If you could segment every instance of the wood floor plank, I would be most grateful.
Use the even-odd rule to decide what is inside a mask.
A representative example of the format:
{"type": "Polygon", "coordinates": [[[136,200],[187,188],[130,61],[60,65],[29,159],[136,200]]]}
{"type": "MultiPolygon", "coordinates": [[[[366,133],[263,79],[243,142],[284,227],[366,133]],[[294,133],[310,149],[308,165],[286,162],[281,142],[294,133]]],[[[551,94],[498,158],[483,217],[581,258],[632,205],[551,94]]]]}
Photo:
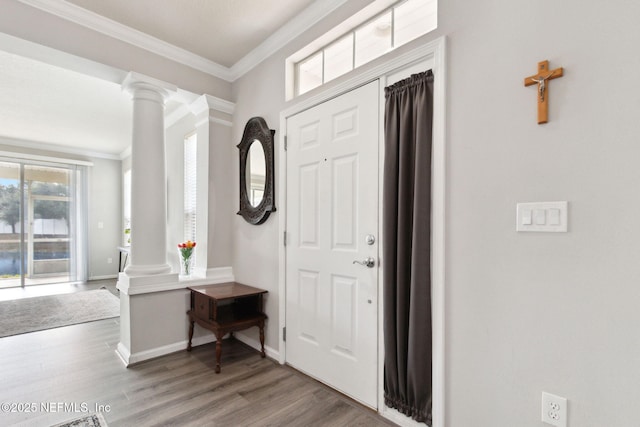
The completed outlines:
{"type": "Polygon", "coordinates": [[[378,426],[393,425],[370,410],[291,368],[261,357],[255,350],[235,340],[225,340],[221,374],[215,374],[215,344],[208,344],[194,348],[192,352],[181,351],[125,368],[115,352],[119,337],[118,318],[88,323],[9,337],[0,338],[0,403],[34,403],[39,406],[35,412],[0,412],[0,426],[48,426],[81,416],[71,405],[92,411],[102,404],[103,413],[110,427],[153,426],[378,426]],[[54,412],[43,407],[47,402],[54,405],[58,403],[68,406],[54,412]]]}

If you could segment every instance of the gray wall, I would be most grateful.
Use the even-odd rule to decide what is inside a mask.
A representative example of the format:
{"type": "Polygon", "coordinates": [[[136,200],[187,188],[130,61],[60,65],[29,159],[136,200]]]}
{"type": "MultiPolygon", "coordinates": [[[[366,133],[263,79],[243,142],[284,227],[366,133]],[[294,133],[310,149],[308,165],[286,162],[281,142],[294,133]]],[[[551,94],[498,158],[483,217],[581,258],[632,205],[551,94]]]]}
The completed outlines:
{"type": "MultiPolygon", "coordinates": [[[[637,426],[640,395],[640,340],[633,338],[640,320],[639,301],[640,264],[638,258],[640,199],[635,196],[640,177],[639,111],[640,59],[634,52],[640,44],[640,29],[636,24],[640,3],[616,0],[604,5],[574,1],[509,2],[448,0],[440,2],[439,30],[422,38],[422,42],[447,35],[447,80],[446,381],[447,426],[540,427],[542,390],[569,398],[569,426],[637,426]],[[569,232],[565,234],[515,233],[515,202],[569,200],[569,232]],[[536,72],[537,62],[548,58],[552,67],[565,66],[565,76],[550,83],[550,123],[536,125],[536,89],[523,86],[523,78],[536,72]]],[[[254,228],[237,218],[234,224],[234,272],[238,280],[270,289],[268,344],[277,347],[277,222],[285,207],[278,205],[279,211],[262,226],[254,228]]],[[[277,132],[279,113],[284,107],[284,57],[315,37],[323,22],[234,84],[235,117],[234,138],[239,141],[244,124],[251,115],[262,115],[277,132]]],[[[339,23],[339,12],[328,19],[339,23]]]]}
{"type": "Polygon", "coordinates": [[[640,15],[640,3],[618,0],[602,5],[592,2],[504,2],[455,0],[441,3],[442,33],[449,37],[448,107],[447,324],[447,414],[450,426],[540,426],[540,396],[542,389],[570,399],[569,426],[638,426],[640,340],[634,338],[640,315],[638,310],[640,265],[637,261],[640,227],[633,222],[640,214],[640,201],[634,194],[640,180],[640,159],[639,82],[640,59],[631,53],[640,43],[640,28],[634,23],[640,15]],[[515,202],[569,200],[569,234],[528,234],[515,232],[515,202]],[[536,63],[547,58],[553,67],[565,66],[565,77],[550,82],[550,123],[536,125],[536,89],[523,87],[523,78],[536,72],[536,63]]]}
{"type": "Polygon", "coordinates": [[[90,280],[108,277],[115,277],[118,273],[119,253],[116,248],[122,245],[123,228],[122,219],[122,170],[121,161],[93,158],[93,167],[89,168],[88,232],[89,252],[88,275],[90,280]],[[103,224],[103,228],[98,227],[99,222],[103,224]]]}

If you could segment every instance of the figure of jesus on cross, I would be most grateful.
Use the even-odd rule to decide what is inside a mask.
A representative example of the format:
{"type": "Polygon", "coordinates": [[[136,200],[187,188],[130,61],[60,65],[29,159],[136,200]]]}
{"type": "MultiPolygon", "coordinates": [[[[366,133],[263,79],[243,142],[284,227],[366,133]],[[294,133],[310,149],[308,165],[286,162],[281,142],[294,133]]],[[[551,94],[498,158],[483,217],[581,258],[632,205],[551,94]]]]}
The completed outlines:
{"type": "Polygon", "coordinates": [[[530,86],[536,84],[538,85],[538,124],[548,123],[548,90],[547,81],[564,76],[562,67],[549,71],[549,62],[545,60],[538,63],[538,74],[524,78],[524,86],[530,86]]]}

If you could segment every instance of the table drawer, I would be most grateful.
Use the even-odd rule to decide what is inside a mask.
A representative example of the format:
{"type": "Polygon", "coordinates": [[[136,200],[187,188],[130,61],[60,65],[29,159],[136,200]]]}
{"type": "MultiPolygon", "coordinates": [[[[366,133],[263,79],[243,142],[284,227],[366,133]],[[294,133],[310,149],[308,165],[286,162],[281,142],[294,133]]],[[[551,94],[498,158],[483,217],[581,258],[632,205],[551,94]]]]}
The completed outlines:
{"type": "Polygon", "coordinates": [[[209,320],[213,318],[211,310],[211,300],[206,296],[198,293],[194,293],[194,305],[193,309],[196,317],[202,319],[209,320]]]}

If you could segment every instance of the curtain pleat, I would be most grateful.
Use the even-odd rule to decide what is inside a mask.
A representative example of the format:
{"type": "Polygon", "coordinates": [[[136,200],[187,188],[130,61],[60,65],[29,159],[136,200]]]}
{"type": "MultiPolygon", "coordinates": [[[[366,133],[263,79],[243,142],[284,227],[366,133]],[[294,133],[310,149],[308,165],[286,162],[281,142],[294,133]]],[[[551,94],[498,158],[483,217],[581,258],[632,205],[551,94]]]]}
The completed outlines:
{"type": "Polygon", "coordinates": [[[385,154],[383,188],[383,263],[385,376],[384,381],[386,406],[394,408],[417,421],[431,425],[432,415],[431,267],[431,172],[433,97],[433,74],[428,70],[385,88],[385,154]]]}

